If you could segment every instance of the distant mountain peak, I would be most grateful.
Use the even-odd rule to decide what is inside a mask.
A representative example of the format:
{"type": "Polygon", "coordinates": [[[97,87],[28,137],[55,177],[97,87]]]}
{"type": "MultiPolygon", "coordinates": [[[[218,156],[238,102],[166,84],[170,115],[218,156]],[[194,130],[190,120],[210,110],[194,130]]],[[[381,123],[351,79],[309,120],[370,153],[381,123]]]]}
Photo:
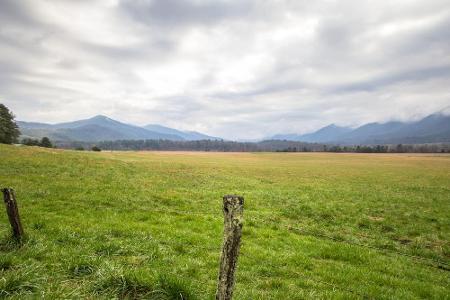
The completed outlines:
{"type": "Polygon", "coordinates": [[[100,115],[96,115],[90,118],[91,119],[109,119],[107,116],[99,114],[100,115]]]}
{"type": "Polygon", "coordinates": [[[104,115],[97,115],[93,117],[92,117],[86,120],[106,121],[111,122],[119,122],[115,120],[108,117],[104,115]]]}
{"type": "Polygon", "coordinates": [[[334,124],[331,124],[321,128],[315,132],[319,132],[329,130],[341,130],[346,131],[350,130],[350,128],[341,126],[339,126],[333,123],[334,124]]]}
{"type": "Polygon", "coordinates": [[[311,133],[301,135],[293,134],[284,135],[280,134],[272,137],[274,139],[291,140],[295,141],[312,142],[326,142],[331,141],[337,137],[347,133],[351,131],[351,128],[339,126],[334,123],[323,127],[316,131],[311,133]]]}

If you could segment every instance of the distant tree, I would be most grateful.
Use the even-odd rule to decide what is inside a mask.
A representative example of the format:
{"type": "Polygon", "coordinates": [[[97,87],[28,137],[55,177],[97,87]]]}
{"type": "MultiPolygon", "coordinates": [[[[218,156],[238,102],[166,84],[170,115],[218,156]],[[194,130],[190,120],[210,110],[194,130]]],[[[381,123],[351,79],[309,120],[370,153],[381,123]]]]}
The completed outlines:
{"type": "Polygon", "coordinates": [[[20,132],[17,125],[14,120],[15,116],[13,114],[5,105],[1,104],[0,105],[0,143],[9,144],[15,143],[20,134],[20,132]]]}
{"type": "Polygon", "coordinates": [[[21,140],[21,144],[29,146],[38,146],[40,145],[40,141],[37,139],[25,138],[21,140]]]}
{"type": "Polygon", "coordinates": [[[342,148],[339,146],[333,146],[328,150],[331,152],[342,152],[342,148]]]}
{"type": "Polygon", "coordinates": [[[75,150],[80,151],[84,151],[85,150],[84,147],[80,146],[79,146],[75,148],[75,150]]]}
{"type": "Polygon", "coordinates": [[[90,149],[93,151],[100,152],[101,150],[98,146],[94,146],[90,149]]]}
{"type": "Polygon", "coordinates": [[[53,146],[49,138],[47,137],[43,137],[40,142],[40,145],[41,147],[52,148],[53,146]]]}

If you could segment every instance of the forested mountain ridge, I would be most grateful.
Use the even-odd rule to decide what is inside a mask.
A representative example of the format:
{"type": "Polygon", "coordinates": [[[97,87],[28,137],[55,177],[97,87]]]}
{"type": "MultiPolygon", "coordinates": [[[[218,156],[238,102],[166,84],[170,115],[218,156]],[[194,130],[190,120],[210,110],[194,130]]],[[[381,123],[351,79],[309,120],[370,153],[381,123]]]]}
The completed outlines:
{"type": "Polygon", "coordinates": [[[340,127],[333,124],[320,129],[312,133],[302,135],[290,134],[279,134],[272,137],[273,139],[336,144],[350,145],[377,144],[393,144],[406,143],[410,144],[450,142],[450,116],[440,113],[436,113],[414,122],[400,122],[396,121],[384,123],[371,123],[365,124],[354,129],[346,127],[340,127]]]}
{"type": "Polygon", "coordinates": [[[161,139],[177,141],[188,140],[215,139],[220,139],[194,132],[185,132],[158,125],[146,128],[123,123],[101,115],[94,117],[87,119],[70,122],[51,124],[19,121],[17,122],[23,137],[40,138],[46,136],[56,141],[80,141],[93,142],[102,141],[152,139],[161,139]]]}

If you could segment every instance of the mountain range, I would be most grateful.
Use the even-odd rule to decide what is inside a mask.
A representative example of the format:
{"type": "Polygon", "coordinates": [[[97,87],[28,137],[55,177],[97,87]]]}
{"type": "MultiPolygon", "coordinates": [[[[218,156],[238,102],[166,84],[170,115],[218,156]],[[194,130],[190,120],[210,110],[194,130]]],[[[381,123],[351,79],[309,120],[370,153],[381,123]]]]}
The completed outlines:
{"type": "Polygon", "coordinates": [[[194,131],[182,131],[159,125],[152,124],[141,127],[128,124],[117,121],[102,115],[99,115],[94,117],[87,119],[64,123],[53,124],[29,122],[18,121],[17,123],[22,134],[22,138],[41,138],[46,136],[55,141],[80,141],[93,142],[113,140],[128,140],[151,139],[160,139],[180,141],[186,140],[190,141],[195,140],[222,140],[219,138],[210,136],[194,131]]]}
{"type": "MultiPolygon", "coordinates": [[[[435,113],[415,122],[405,122],[393,121],[385,123],[370,123],[354,128],[338,126],[334,124],[329,125],[311,133],[303,134],[279,134],[268,138],[274,140],[281,140],[348,145],[393,144],[403,143],[408,144],[450,142],[450,116],[440,113],[435,113]]],[[[18,125],[22,134],[22,138],[41,138],[47,135],[52,141],[68,142],[73,141],[92,142],[122,140],[160,139],[179,141],[212,140],[223,140],[220,138],[193,131],[183,131],[155,124],[151,124],[141,127],[120,122],[101,115],[92,118],[70,122],[53,124],[17,121],[18,125]]]]}
{"type": "Polygon", "coordinates": [[[450,142],[450,116],[440,113],[436,113],[414,122],[401,122],[395,121],[384,123],[369,123],[356,128],[343,127],[332,124],[322,128],[312,133],[300,135],[296,134],[280,134],[270,137],[275,140],[286,140],[307,142],[337,144],[347,145],[366,144],[397,144],[401,143],[408,144],[431,143],[450,142]]]}

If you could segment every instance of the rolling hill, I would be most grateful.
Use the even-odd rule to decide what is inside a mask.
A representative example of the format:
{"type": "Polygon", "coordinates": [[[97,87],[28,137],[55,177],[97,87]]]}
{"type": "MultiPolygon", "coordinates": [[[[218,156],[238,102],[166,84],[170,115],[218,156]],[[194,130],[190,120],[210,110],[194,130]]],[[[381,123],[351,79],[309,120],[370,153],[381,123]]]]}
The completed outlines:
{"type": "Polygon", "coordinates": [[[92,118],[70,122],[55,124],[17,121],[23,137],[40,138],[46,136],[55,141],[84,141],[93,142],[111,140],[128,140],[151,139],[162,139],[179,141],[186,140],[217,139],[200,133],[188,133],[157,125],[152,126],[155,128],[145,128],[123,123],[101,115],[92,118]]]}
{"type": "Polygon", "coordinates": [[[333,139],[337,136],[350,132],[351,130],[350,128],[337,126],[332,124],[318,130],[318,131],[312,133],[301,135],[294,134],[282,135],[275,135],[272,139],[290,140],[306,142],[326,142],[333,139]]]}
{"type": "Polygon", "coordinates": [[[183,131],[163,126],[156,124],[150,124],[143,127],[145,129],[164,134],[168,134],[175,135],[181,137],[186,140],[190,141],[197,140],[222,140],[221,138],[210,136],[194,131],[183,131]]]}

